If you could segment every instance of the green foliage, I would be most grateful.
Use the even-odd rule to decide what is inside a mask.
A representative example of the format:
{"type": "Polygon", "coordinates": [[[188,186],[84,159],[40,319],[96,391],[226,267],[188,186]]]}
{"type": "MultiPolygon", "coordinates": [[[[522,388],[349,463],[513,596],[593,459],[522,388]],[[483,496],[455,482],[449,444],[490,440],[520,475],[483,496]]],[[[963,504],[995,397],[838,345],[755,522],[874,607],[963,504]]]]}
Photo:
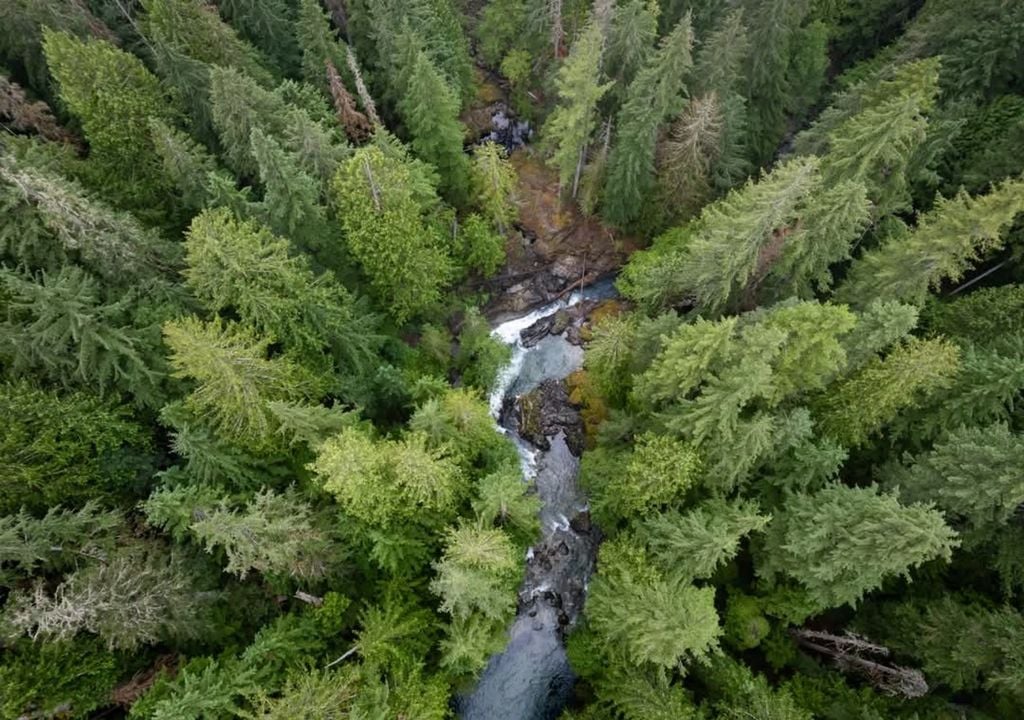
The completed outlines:
{"type": "Polygon", "coordinates": [[[395,320],[401,322],[427,309],[440,298],[440,291],[450,277],[451,261],[447,253],[447,243],[440,229],[425,214],[436,200],[420,193],[425,181],[421,168],[400,155],[387,154],[377,147],[367,146],[358,150],[339,170],[333,182],[333,191],[349,251],[359,261],[368,277],[373,291],[395,320]]]}
{"type": "Polygon", "coordinates": [[[717,638],[721,632],[714,604],[714,589],[695,587],[686,580],[675,578],[665,579],[656,571],[647,567],[642,555],[630,557],[627,553],[613,553],[606,546],[598,559],[601,571],[592,583],[588,599],[588,622],[606,645],[622,652],[632,663],[647,663],[664,668],[703,662],[717,649],[717,638]]]}
{"type": "Polygon", "coordinates": [[[820,402],[818,415],[822,430],[847,446],[861,445],[874,433],[878,431],[899,412],[920,403],[929,394],[936,393],[950,385],[960,366],[960,352],[956,346],[942,339],[926,340],[913,339],[896,347],[883,360],[876,356],[867,361],[860,369],[836,384],[820,402]]]}
{"type": "Polygon", "coordinates": [[[204,418],[226,439],[256,448],[265,447],[271,440],[276,425],[267,403],[271,401],[294,401],[318,397],[321,380],[287,357],[267,358],[268,340],[260,340],[249,330],[243,327],[218,321],[204,322],[193,316],[166,323],[164,327],[164,339],[171,352],[170,361],[175,377],[193,379],[197,385],[185,400],[191,411],[204,418]]]}
{"type": "Polygon", "coordinates": [[[687,16],[662,40],[657,50],[650,57],[630,84],[617,120],[617,138],[609,158],[608,176],[604,189],[603,214],[606,219],[618,226],[627,226],[637,220],[644,196],[651,190],[654,180],[655,139],[659,127],[680,110],[683,104],[683,80],[691,65],[692,30],[687,16]]]}
{"type": "Polygon", "coordinates": [[[534,541],[540,530],[539,522],[540,500],[523,481],[520,468],[517,464],[507,463],[497,470],[480,479],[476,491],[476,496],[472,501],[472,507],[478,518],[486,524],[501,527],[522,545],[526,545],[534,541]]]}
{"type": "Polygon", "coordinates": [[[517,209],[514,196],[517,179],[516,171],[508,160],[506,152],[502,146],[492,142],[485,142],[474,148],[471,172],[472,189],[483,217],[492,223],[499,233],[506,233],[516,219],[517,209]]]}
{"type": "Polygon", "coordinates": [[[148,437],[146,431],[133,421],[127,409],[85,393],[60,394],[33,388],[25,383],[0,385],[0,408],[5,421],[0,431],[1,467],[0,478],[0,511],[5,515],[16,513],[22,506],[37,512],[59,504],[78,506],[95,496],[116,495],[134,490],[137,473],[147,468],[148,437]]]}
{"type": "Polygon", "coordinates": [[[507,621],[512,615],[515,604],[514,588],[520,577],[518,553],[508,537],[499,529],[464,526],[447,530],[444,553],[435,565],[436,577],[431,583],[431,590],[442,599],[441,609],[458,620],[465,620],[476,614],[495,621],[507,621]]]}
{"type": "Polygon", "coordinates": [[[318,476],[325,490],[335,496],[344,509],[358,519],[374,525],[385,526],[417,518],[434,521],[451,517],[467,493],[465,478],[455,461],[440,450],[428,449],[425,435],[413,433],[399,440],[375,440],[359,428],[346,428],[340,433],[324,442],[310,467],[318,476]]]}
{"type": "Polygon", "coordinates": [[[476,213],[471,213],[457,229],[455,256],[463,259],[466,267],[486,277],[494,275],[504,263],[506,258],[505,238],[494,230],[493,225],[476,213]]]}
{"type": "Polygon", "coordinates": [[[420,50],[412,66],[407,91],[399,103],[399,109],[411,138],[411,147],[418,157],[431,164],[438,170],[441,180],[441,188],[448,200],[457,205],[466,205],[469,180],[469,166],[462,148],[464,129],[458,120],[459,103],[439,69],[435,66],[426,52],[420,50]]]}
{"type": "Polygon", "coordinates": [[[117,204],[140,210],[147,210],[155,206],[169,207],[168,188],[152,143],[148,127],[148,118],[169,119],[174,116],[174,110],[157,78],[150,73],[138,58],[103,41],[81,41],[68,34],[45,30],[43,43],[49,67],[59,87],[61,100],[79,120],[90,146],[90,161],[96,174],[90,184],[106,193],[117,204]]]}
{"type": "Polygon", "coordinates": [[[726,656],[719,656],[714,659],[709,669],[701,672],[702,679],[712,690],[712,705],[718,718],[727,720],[812,720],[812,714],[799,706],[788,690],[774,690],[763,675],[756,674],[744,665],[726,656]]]}
{"type": "Polygon", "coordinates": [[[122,669],[120,659],[104,647],[101,640],[94,638],[73,641],[34,643],[22,639],[4,648],[4,661],[0,667],[0,711],[7,717],[24,716],[31,712],[39,712],[45,717],[62,716],[73,718],[85,718],[108,703],[110,694],[120,678],[122,669]]]}
{"type": "Polygon", "coordinates": [[[855,488],[833,485],[813,494],[799,494],[789,497],[767,528],[763,555],[757,573],[767,579],[781,573],[798,580],[819,608],[857,603],[865,593],[878,588],[888,576],[907,575],[911,568],[937,558],[949,561],[952,549],[958,545],[955,532],[945,524],[941,514],[930,505],[916,504],[904,506],[893,495],[879,494],[875,488],[855,488]]]}
{"type": "Polygon", "coordinates": [[[711,577],[719,566],[733,558],[738,553],[740,540],[751,532],[763,530],[771,517],[759,514],[757,505],[745,502],[731,503],[715,498],[705,502],[684,513],[673,511],[650,516],[638,525],[638,534],[648,547],[652,559],[666,574],[686,579],[703,579],[711,577]]]}
{"type": "Polygon", "coordinates": [[[868,251],[855,262],[845,283],[839,290],[839,297],[852,304],[865,304],[869,299],[880,298],[902,300],[920,305],[924,303],[929,289],[937,289],[943,281],[957,282],[985,254],[1002,246],[1002,235],[1020,212],[1024,211],[1024,178],[1006,181],[982,197],[971,197],[962,192],[952,199],[939,197],[933,210],[919,217],[917,226],[910,233],[890,238],[874,251],[868,251]]]}
{"type": "MultiPolygon", "coordinates": [[[[573,45],[569,56],[559,70],[556,82],[559,104],[549,116],[543,129],[546,145],[551,148],[551,162],[558,170],[560,187],[564,190],[571,188],[572,197],[577,195],[579,179],[588,144],[595,129],[597,104],[613,84],[600,82],[600,68],[603,40],[601,28],[595,21],[591,21],[573,45]]],[[[608,52],[614,52],[614,40],[608,52]]]]}

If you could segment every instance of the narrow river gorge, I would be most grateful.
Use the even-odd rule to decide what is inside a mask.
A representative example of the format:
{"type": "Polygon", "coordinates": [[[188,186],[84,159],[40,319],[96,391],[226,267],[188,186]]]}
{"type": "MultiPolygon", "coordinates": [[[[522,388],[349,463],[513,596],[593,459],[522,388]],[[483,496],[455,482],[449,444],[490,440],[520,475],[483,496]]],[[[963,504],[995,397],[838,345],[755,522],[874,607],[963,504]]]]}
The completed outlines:
{"type": "Polygon", "coordinates": [[[611,281],[603,281],[573,293],[570,297],[496,326],[492,334],[513,349],[510,362],[501,370],[490,399],[490,409],[499,427],[513,438],[519,449],[526,483],[532,482],[541,502],[541,536],[525,555],[525,578],[519,594],[518,609],[505,650],[490,659],[474,690],[460,701],[459,713],[463,720],[547,720],[557,717],[571,695],[574,679],[564,648],[564,635],[581,612],[598,545],[598,533],[590,524],[587,501],[577,482],[582,443],[582,424],[577,410],[570,404],[563,380],[583,364],[583,350],[555,320],[573,315],[577,324],[595,303],[615,295],[611,281]],[[531,398],[531,428],[521,428],[524,396],[531,398]]]}

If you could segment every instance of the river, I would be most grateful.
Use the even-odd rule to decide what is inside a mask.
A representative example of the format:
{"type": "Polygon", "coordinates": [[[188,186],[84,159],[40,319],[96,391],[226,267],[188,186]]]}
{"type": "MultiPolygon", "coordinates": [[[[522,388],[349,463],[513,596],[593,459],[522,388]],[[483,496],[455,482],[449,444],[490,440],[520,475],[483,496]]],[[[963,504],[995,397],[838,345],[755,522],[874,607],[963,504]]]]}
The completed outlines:
{"type": "MultiPolygon", "coordinates": [[[[560,335],[548,335],[529,348],[521,341],[521,331],[567,307],[586,301],[613,297],[615,293],[611,280],[594,284],[566,299],[496,326],[493,335],[513,348],[510,361],[500,372],[489,402],[492,415],[503,431],[511,435],[519,447],[525,482],[534,481],[541,504],[541,536],[525,555],[525,579],[520,591],[517,615],[509,631],[509,641],[503,652],[492,657],[473,690],[458,703],[462,720],[554,720],[568,702],[575,680],[564,649],[564,634],[581,612],[598,545],[597,533],[590,527],[586,500],[577,483],[579,457],[572,451],[563,431],[546,437],[547,449],[538,448],[519,435],[511,407],[517,397],[540,386],[543,382],[563,379],[583,365],[583,349],[560,335]]],[[[575,413],[567,404],[560,411],[575,413]]]]}

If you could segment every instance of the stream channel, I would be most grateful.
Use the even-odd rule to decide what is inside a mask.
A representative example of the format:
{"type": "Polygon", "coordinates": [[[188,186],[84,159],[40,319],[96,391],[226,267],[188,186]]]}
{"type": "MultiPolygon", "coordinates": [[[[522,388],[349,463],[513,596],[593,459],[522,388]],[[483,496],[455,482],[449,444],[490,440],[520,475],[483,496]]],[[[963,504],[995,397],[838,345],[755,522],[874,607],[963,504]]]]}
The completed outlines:
{"type": "Polygon", "coordinates": [[[569,701],[575,679],[565,652],[564,635],[582,610],[588,581],[593,570],[598,542],[597,531],[590,524],[587,502],[576,481],[583,444],[579,413],[569,402],[562,380],[583,365],[583,348],[567,339],[568,332],[553,334],[543,329],[558,312],[575,307],[578,323],[587,305],[616,295],[611,279],[584,288],[565,299],[496,326],[493,335],[513,348],[510,361],[500,372],[490,399],[491,412],[502,431],[511,436],[519,448],[525,482],[533,481],[541,503],[541,537],[525,554],[525,578],[519,594],[517,615],[510,629],[507,647],[489,660],[474,689],[459,701],[459,716],[464,720],[554,720],[569,701]],[[531,393],[539,427],[530,432],[519,430],[522,396],[531,393]],[[529,331],[541,327],[539,339],[529,331]]]}

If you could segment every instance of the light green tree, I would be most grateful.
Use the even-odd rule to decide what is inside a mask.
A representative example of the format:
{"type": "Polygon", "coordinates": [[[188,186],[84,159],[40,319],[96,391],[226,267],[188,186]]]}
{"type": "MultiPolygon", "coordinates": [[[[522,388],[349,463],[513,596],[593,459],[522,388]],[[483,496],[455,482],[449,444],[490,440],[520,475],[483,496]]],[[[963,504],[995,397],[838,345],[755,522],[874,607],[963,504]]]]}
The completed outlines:
{"type": "Polygon", "coordinates": [[[515,204],[515,192],[517,181],[516,171],[509,161],[505,149],[494,142],[486,142],[474,147],[471,171],[471,184],[475,200],[483,215],[501,233],[507,233],[517,216],[518,210],[515,204]]]}
{"type": "Polygon", "coordinates": [[[930,505],[901,505],[894,495],[879,493],[876,488],[855,488],[833,485],[813,494],[799,494],[789,497],[773,518],[766,531],[764,551],[759,557],[757,569],[759,577],[770,578],[783,574],[798,581],[819,609],[857,603],[864,594],[878,588],[887,577],[907,574],[910,569],[933,559],[950,559],[952,550],[959,544],[954,531],[946,525],[941,514],[930,505]]]}
{"type": "Polygon", "coordinates": [[[604,41],[601,29],[596,21],[591,20],[571,48],[569,56],[559,69],[555,85],[559,103],[548,117],[542,132],[551,153],[551,162],[558,169],[560,186],[563,191],[569,190],[573,199],[577,196],[581,174],[589,144],[597,123],[597,105],[613,83],[601,83],[601,58],[604,41]]]}
{"type": "Polygon", "coordinates": [[[511,617],[515,606],[515,587],[520,575],[519,563],[514,545],[505,533],[498,529],[463,526],[448,531],[445,540],[445,548],[441,559],[434,565],[437,575],[431,583],[431,590],[442,599],[441,609],[456,619],[465,619],[476,614],[494,621],[506,621],[511,617]]]}

